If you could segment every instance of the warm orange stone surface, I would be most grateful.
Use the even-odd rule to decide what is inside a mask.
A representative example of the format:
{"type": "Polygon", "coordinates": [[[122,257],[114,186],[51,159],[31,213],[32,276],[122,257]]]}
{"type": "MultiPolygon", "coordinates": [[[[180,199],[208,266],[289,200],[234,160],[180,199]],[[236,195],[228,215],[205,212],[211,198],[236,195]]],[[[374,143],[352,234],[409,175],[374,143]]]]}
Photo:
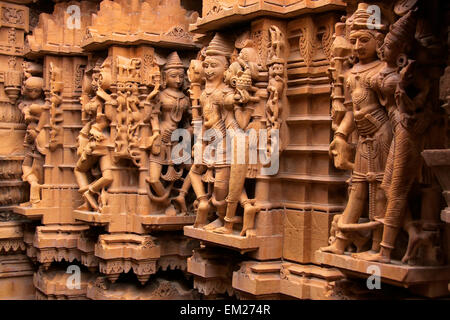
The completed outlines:
{"type": "Polygon", "coordinates": [[[110,0],[54,1],[2,0],[0,8],[0,299],[297,299],[329,300],[372,297],[369,287],[361,289],[359,297],[354,294],[359,279],[378,275],[384,287],[371,298],[393,298],[395,290],[403,290],[401,298],[425,297],[438,298],[450,295],[450,160],[448,116],[450,111],[449,20],[450,8],[446,1],[399,0],[395,1],[323,0],[110,0]],[[380,19],[373,19],[371,4],[380,8],[380,19]]]}

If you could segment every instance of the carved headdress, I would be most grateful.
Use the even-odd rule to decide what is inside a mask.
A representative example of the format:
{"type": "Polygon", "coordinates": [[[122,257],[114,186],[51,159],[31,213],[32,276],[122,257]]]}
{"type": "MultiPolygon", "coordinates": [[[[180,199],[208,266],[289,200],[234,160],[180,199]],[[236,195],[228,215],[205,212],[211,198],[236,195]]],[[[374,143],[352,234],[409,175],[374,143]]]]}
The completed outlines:
{"type": "Polygon", "coordinates": [[[387,29],[386,25],[381,23],[381,15],[378,20],[375,14],[379,13],[375,10],[372,10],[367,3],[359,3],[357,9],[354,13],[346,22],[347,26],[350,31],[363,30],[371,30],[381,32],[385,32],[387,29]],[[376,22],[380,21],[380,23],[376,22]]]}
{"type": "Polygon", "coordinates": [[[177,53],[177,52],[174,51],[168,56],[166,64],[164,66],[164,70],[172,69],[185,68],[185,67],[182,62],[177,53]]]}
{"type": "Polygon", "coordinates": [[[231,56],[233,51],[233,47],[231,43],[222,35],[220,33],[216,33],[214,37],[209,44],[205,52],[206,56],[222,56],[228,58],[232,57],[231,56]]]}
{"type": "Polygon", "coordinates": [[[407,14],[403,16],[390,26],[390,30],[386,37],[392,41],[396,43],[402,44],[409,43],[414,39],[416,28],[416,21],[417,19],[416,10],[410,10],[407,14]]]}
{"type": "Polygon", "coordinates": [[[348,39],[351,32],[362,30],[370,34],[376,39],[378,49],[383,43],[384,36],[387,30],[386,24],[381,24],[381,17],[376,17],[377,12],[381,15],[381,13],[371,9],[367,3],[359,3],[357,9],[351,17],[346,20],[346,38],[348,39]]]}

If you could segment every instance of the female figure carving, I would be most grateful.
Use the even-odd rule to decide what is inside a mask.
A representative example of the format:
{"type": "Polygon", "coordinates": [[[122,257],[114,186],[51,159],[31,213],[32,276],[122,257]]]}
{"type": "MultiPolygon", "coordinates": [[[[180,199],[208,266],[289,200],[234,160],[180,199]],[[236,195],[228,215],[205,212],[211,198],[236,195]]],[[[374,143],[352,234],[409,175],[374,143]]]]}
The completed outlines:
{"type": "MultiPolygon", "coordinates": [[[[148,182],[155,193],[153,196],[152,190],[148,190],[150,198],[154,201],[167,203],[172,187],[173,183],[181,178],[183,169],[177,172],[173,167],[172,150],[176,142],[171,141],[172,133],[178,128],[183,127],[190,130],[189,120],[190,122],[190,99],[182,92],[182,87],[184,83],[185,71],[184,66],[177,53],[173,52],[169,56],[163,70],[163,89],[157,96],[152,112],[150,121],[152,126],[153,139],[151,149],[149,164],[149,175],[148,182]],[[162,170],[164,165],[168,166],[167,173],[161,176],[162,170]],[[162,180],[169,182],[171,186],[166,189],[162,180]]],[[[190,179],[188,175],[185,180],[179,196],[174,199],[181,212],[186,214],[187,210],[185,200],[185,195],[190,186],[190,179]]],[[[177,159],[179,164],[185,161],[177,159]]]]}

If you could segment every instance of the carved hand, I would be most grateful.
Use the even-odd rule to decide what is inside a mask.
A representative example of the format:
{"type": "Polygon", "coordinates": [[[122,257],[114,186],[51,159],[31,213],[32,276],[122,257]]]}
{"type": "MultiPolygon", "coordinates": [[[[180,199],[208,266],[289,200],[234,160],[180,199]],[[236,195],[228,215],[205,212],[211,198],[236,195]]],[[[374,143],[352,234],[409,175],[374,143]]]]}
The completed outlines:
{"type": "Polygon", "coordinates": [[[155,140],[160,136],[160,134],[159,132],[155,132],[153,135],[147,138],[146,137],[145,146],[146,149],[150,149],[153,145],[155,140]]]}
{"type": "Polygon", "coordinates": [[[353,159],[353,150],[351,145],[345,141],[344,137],[339,136],[335,136],[335,137],[331,143],[329,149],[329,153],[333,158],[335,167],[339,169],[348,170],[353,170],[354,166],[353,159]]]}
{"type": "Polygon", "coordinates": [[[99,142],[105,139],[105,138],[102,132],[100,132],[97,128],[93,127],[90,131],[90,133],[94,138],[97,142],[99,142]]]}
{"type": "Polygon", "coordinates": [[[35,129],[29,129],[26,136],[27,143],[34,143],[35,139],[36,140],[38,133],[35,129]]]}
{"type": "Polygon", "coordinates": [[[160,84],[159,82],[156,82],[153,91],[152,89],[152,93],[151,91],[148,96],[147,96],[145,101],[149,103],[159,92],[160,84]]]}

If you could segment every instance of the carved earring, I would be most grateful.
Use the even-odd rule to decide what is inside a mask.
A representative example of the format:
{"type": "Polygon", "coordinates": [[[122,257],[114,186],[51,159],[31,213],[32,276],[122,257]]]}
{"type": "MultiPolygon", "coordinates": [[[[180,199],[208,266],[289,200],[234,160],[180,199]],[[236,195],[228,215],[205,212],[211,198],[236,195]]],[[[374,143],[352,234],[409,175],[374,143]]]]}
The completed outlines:
{"type": "Polygon", "coordinates": [[[408,59],[406,55],[404,54],[399,54],[399,57],[398,55],[396,63],[399,68],[402,68],[406,66],[408,61],[408,59]]]}

